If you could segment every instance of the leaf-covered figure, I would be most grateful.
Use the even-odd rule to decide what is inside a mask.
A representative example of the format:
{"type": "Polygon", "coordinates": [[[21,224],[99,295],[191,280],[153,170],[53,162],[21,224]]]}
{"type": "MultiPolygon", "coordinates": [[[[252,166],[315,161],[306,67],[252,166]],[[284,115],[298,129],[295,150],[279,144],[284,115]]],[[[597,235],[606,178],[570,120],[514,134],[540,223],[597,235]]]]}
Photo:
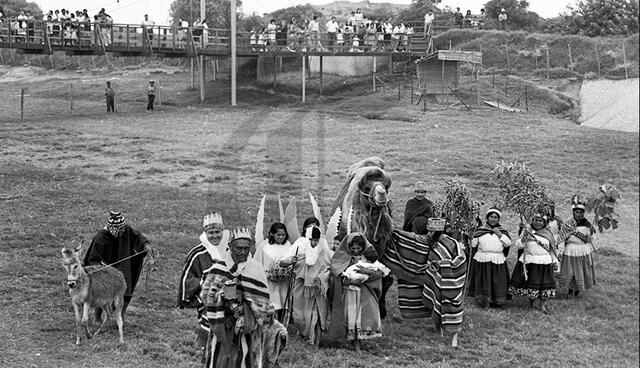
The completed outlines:
{"type": "Polygon", "coordinates": [[[621,197],[617,189],[612,184],[603,184],[599,188],[597,193],[586,199],[586,210],[589,212],[593,211],[594,215],[593,225],[598,227],[597,228],[600,233],[611,228],[613,230],[618,229],[620,216],[614,212],[619,200],[621,197]]]}
{"type": "Polygon", "coordinates": [[[477,220],[480,206],[479,203],[473,200],[469,191],[464,184],[456,180],[450,180],[445,183],[444,193],[445,191],[445,199],[436,201],[435,205],[436,213],[440,214],[448,220],[451,236],[459,240],[466,242],[470,239],[477,226],[477,220]]]}
{"type": "Polygon", "coordinates": [[[547,209],[554,204],[548,194],[545,186],[534,177],[524,163],[512,162],[514,163],[507,163],[500,161],[491,172],[491,176],[499,187],[504,209],[512,211],[520,215],[521,222],[525,224],[529,224],[534,214],[542,212],[546,213],[547,209]]]}

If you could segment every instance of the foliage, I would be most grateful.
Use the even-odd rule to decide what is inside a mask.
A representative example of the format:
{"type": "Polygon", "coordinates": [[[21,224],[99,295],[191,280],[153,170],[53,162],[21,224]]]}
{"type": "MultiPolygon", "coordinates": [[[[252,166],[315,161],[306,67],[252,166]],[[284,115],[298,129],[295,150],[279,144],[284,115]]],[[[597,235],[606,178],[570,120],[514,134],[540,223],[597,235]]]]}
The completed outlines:
{"type": "Polygon", "coordinates": [[[448,226],[450,226],[453,237],[459,240],[468,239],[471,237],[477,225],[476,219],[478,218],[480,204],[472,199],[470,192],[464,184],[456,180],[448,180],[445,184],[444,190],[445,198],[441,201],[436,201],[436,213],[444,217],[448,220],[448,226]]]}
{"type": "Polygon", "coordinates": [[[15,17],[19,15],[21,10],[30,11],[36,19],[42,19],[43,12],[37,3],[29,1],[23,0],[0,0],[0,8],[3,8],[5,17],[15,17]]]}
{"type": "Polygon", "coordinates": [[[508,18],[508,24],[511,29],[536,29],[540,18],[538,14],[527,10],[529,6],[528,0],[490,0],[485,5],[486,18],[498,20],[497,19],[501,9],[505,8],[508,18]]]}
{"type": "Polygon", "coordinates": [[[263,17],[255,13],[248,16],[246,16],[239,20],[238,26],[238,30],[250,31],[254,29],[256,30],[260,30],[266,26],[267,20],[263,17]]]}
{"type": "Polygon", "coordinates": [[[566,22],[565,32],[577,34],[583,34],[587,36],[628,35],[638,33],[639,29],[639,15],[638,17],[639,5],[638,0],[583,0],[578,2],[575,7],[570,7],[570,12],[564,15],[566,22]]]}
{"type": "MultiPolygon", "coordinates": [[[[383,20],[392,19],[394,18],[394,14],[392,9],[383,7],[379,7],[368,10],[366,14],[367,18],[374,20],[378,19],[383,20]]],[[[402,20],[402,22],[406,20],[400,17],[398,18],[402,20]]]]}
{"type": "Polygon", "coordinates": [[[503,160],[495,165],[490,174],[500,189],[500,194],[502,197],[504,209],[513,211],[519,215],[522,223],[529,223],[534,214],[545,211],[553,203],[548,194],[545,185],[538,181],[530,172],[524,163],[512,162],[514,163],[506,163],[503,160]]]}
{"type": "MultiPolygon", "coordinates": [[[[230,0],[206,0],[206,22],[209,28],[214,28],[229,29],[231,23],[230,0]]],[[[191,25],[198,19],[200,19],[200,1],[186,0],[174,0],[170,7],[170,15],[174,22],[178,22],[179,19],[188,20],[191,25]]],[[[236,0],[237,6],[239,9],[242,4],[241,0],[236,0]]],[[[237,11],[237,18],[241,19],[241,12],[237,11]]]]}
{"type": "Polygon", "coordinates": [[[311,20],[315,16],[322,17],[323,13],[315,8],[309,4],[299,5],[293,6],[286,8],[280,9],[268,14],[269,19],[274,19],[278,22],[281,20],[291,21],[289,20],[295,19],[299,24],[311,20]]]}
{"type": "Polygon", "coordinates": [[[619,219],[619,215],[614,212],[616,205],[621,197],[617,189],[612,184],[604,184],[599,188],[598,192],[586,200],[586,211],[594,211],[594,216],[593,225],[597,225],[599,232],[603,232],[603,230],[611,228],[613,230],[618,229],[619,219]]]}
{"type": "Polygon", "coordinates": [[[436,14],[441,12],[436,5],[442,1],[419,0],[412,2],[409,8],[402,11],[398,14],[398,19],[407,22],[422,22],[426,13],[431,10],[436,14]]]}

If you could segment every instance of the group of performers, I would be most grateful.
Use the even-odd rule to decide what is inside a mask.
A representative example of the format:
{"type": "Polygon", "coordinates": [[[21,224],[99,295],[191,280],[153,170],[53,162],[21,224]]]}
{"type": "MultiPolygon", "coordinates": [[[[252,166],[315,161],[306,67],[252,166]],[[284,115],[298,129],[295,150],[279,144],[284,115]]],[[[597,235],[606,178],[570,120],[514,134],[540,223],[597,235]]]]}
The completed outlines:
{"type": "MultiPolygon", "coordinates": [[[[389,269],[378,261],[380,256],[362,233],[350,233],[339,242],[325,238],[316,216],[304,220],[300,237],[292,241],[284,223],[276,222],[271,225],[267,238],[257,244],[246,228],[226,229],[221,214],[212,213],[204,217],[198,245],[189,251],[179,280],[177,307],[196,309],[198,318],[196,345],[202,349],[202,359],[208,367],[258,366],[259,360],[273,367],[287,340],[287,327],[291,319],[301,336],[310,344],[318,345],[322,335],[331,341],[344,340],[350,341],[357,352],[360,348],[360,341],[381,336],[381,321],[384,316],[379,308],[383,278],[389,277],[389,269]]],[[[472,260],[469,277],[469,293],[481,307],[502,307],[512,295],[528,296],[531,306],[549,314],[547,300],[556,296],[556,276],[561,288],[567,288],[569,297],[577,297],[596,284],[596,276],[592,253],[594,249],[592,241],[593,227],[585,218],[585,203],[577,202],[572,207],[573,217],[564,223],[555,215],[554,208],[533,216],[529,225],[521,225],[516,241],[500,223],[502,212],[493,206],[486,212],[485,221],[473,234],[469,253],[472,260]],[[506,258],[512,245],[518,250],[517,264],[510,276],[506,258]]],[[[144,258],[150,250],[148,240],[139,232],[127,225],[119,212],[111,212],[106,228],[98,232],[85,257],[85,265],[93,263],[112,264],[124,273],[127,283],[125,303],[129,303],[141,271],[144,258]]],[[[415,196],[406,205],[404,229],[425,234],[427,219],[433,215],[433,204],[425,198],[426,186],[420,181],[414,188],[415,196]]]]}

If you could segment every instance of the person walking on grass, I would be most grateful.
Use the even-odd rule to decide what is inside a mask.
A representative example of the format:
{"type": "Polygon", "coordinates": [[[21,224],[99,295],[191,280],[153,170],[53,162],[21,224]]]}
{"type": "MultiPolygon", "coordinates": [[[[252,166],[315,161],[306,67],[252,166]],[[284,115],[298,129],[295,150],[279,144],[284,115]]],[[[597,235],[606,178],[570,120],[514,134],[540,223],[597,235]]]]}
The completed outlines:
{"type": "Polygon", "coordinates": [[[107,80],[106,84],[105,93],[107,109],[107,112],[110,112],[115,113],[114,105],[115,97],[115,93],[112,87],[111,86],[111,82],[107,80]]]}
{"type": "Polygon", "coordinates": [[[150,80],[149,82],[149,86],[147,88],[147,93],[148,99],[147,110],[154,110],[154,106],[153,106],[155,98],[156,89],[154,80],[150,80]]]}

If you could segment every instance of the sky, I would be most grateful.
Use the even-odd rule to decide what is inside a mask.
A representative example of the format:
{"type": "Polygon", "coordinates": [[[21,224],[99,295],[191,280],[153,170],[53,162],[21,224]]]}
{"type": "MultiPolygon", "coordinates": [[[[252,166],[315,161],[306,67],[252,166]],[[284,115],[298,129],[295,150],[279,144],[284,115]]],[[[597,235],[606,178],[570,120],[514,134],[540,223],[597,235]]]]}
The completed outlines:
{"type": "MultiPolygon", "coordinates": [[[[62,9],[80,10],[86,8],[92,15],[98,12],[100,8],[104,8],[113,17],[115,22],[136,24],[140,22],[145,14],[149,14],[150,18],[160,25],[169,24],[169,11],[172,0],[95,0],[91,1],[83,0],[34,0],[44,11],[62,9]]],[[[294,5],[310,3],[316,5],[327,4],[332,0],[243,0],[243,13],[250,14],[254,12],[261,14],[294,5]]],[[[566,10],[567,5],[575,4],[575,0],[529,0],[530,4],[529,10],[533,11],[546,18],[554,17],[566,10]]],[[[464,14],[469,9],[474,13],[479,13],[479,9],[489,0],[443,0],[442,4],[454,8],[459,6],[464,14]]],[[[369,0],[373,3],[380,2],[389,2],[401,4],[410,4],[412,0],[369,0]]],[[[200,0],[192,0],[197,4],[200,0]]]]}

